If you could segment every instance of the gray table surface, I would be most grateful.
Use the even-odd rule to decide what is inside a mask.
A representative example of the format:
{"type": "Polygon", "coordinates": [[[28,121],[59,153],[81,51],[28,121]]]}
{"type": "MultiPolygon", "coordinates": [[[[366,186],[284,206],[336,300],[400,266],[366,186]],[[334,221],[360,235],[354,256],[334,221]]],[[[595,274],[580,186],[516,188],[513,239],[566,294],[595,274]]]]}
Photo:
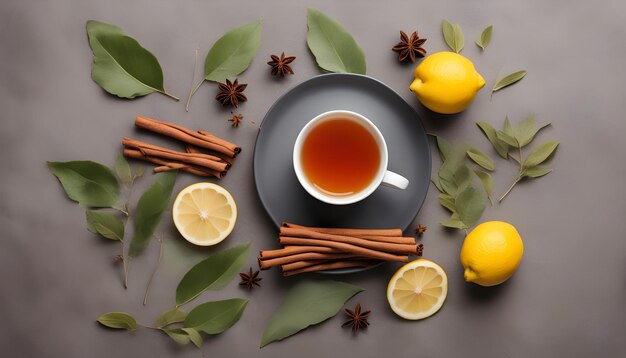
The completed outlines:
{"type": "MultiPolygon", "coordinates": [[[[520,1],[285,1],[61,0],[57,1],[3,0],[0,4],[0,149],[3,170],[0,179],[0,312],[1,322],[0,355],[8,357],[200,357],[194,347],[179,347],[157,331],[142,329],[132,334],[106,330],[94,323],[94,318],[107,311],[128,311],[146,324],[173,303],[176,284],[187,268],[216,249],[199,249],[184,245],[168,220],[160,230],[166,239],[165,255],[152,286],[148,306],[141,305],[145,285],[159,252],[155,241],[143,255],[132,262],[129,290],[122,289],[118,267],[112,261],[119,248],[86,232],[83,209],[66,199],[54,177],[48,172],[44,162],[89,159],[112,165],[120,147],[120,137],[130,134],[160,143],[160,139],[133,130],[133,116],[141,114],[209,130],[242,145],[244,151],[229,176],[218,182],[233,193],[241,210],[237,227],[221,248],[252,240],[252,253],[247,264],[255,266],[254,252],[275,246],[276,231],[257,198],[252,173],[252,154],[257,129],[248,122],[234,130],[227,125],[228,113],[213,100],[214,88],[206,83],[197,93],[188,114],[182,104],[157,94],[131,101],[112,98],[90,79],[91,55],[84,30],[85,20],[96,19],[117,24],[156,54],[164,70],[166,88],[182,97],[190,86],[195,47],[200,47],[201,61],[209,47],[226,29],[264,17],[263,41],[256,59],[240,79],[248,84],[249,101],[240,108],[248,120],[260,121],[273,102],[286,90],[320,72],[306,46],[306,7],[315,6],[341,22],[355,37],[367,56],[368,74],[390,85],[418,110],[428,130],[493,152],[473,122],[482,119],[499,126],[506,115],[517,121],[533,111],[539,122],[554,124],[539,135],[539,140],[556,139],[563,142],[548,177],[519,185],[502,204],[486,210],[482,220],[508,220],[518,228],[526,244],[523,262],[513,279],[497,288],[483,288],[463,282],[458,256],[464,235],[444,230],[438,223],[445,216],[433,187],[415,222],[429,226],[423,238],[425,257],[440,263],[449,275],[449,293],[442,311],[427,320],[412,322],[397,318],[387,306],[385,288],[396,266],[389,264],[364,273],[339,277],[367,289],[347,304],[360,303],[373,310],[369,331],[356,337],[340,327],[342,314],[286,340],[258,349],[261,331],[288,288],[301,278],[285,279],[275,270],[262,273],[262,288],[249,293],[232,283],[222,291],[204,293],[203,300],[239,297],[251,299],[241,321],[224,334],[208,338],[203,353],[213,357],[356,356],[485,357],[626,356],[626,301],[624,217],[626,210],[625,163],[621,153],[626,152],[624,109],[626,6],[620,2],[520,1]],[[440,31],[441,18],[460,23],[467,37],[464,55],[472,59],[491,87],[497,75],[524,68],[530,72],[521,83],[497,93],[491,101],[485,88],[466,112],[453,116],[439,116],[425,110],[407,90],[414,66],[399,66],[390,48],[398,39],[398,29],[419,30],[430,53],[446,50],[440,31]],[[282,50],[297,57],[294,76],[274,82],[268,75],[267,57],[282,50]],[[495,26],[493,42],[483,54],[471,41],[489,23],[495,26]]],[[[502,194],[515,174],[515,166],[498,158],[494,192],[502,194]]],[[[181,174],[175,190],[199,180],[195,177],[181,174]]],[[[144,177],[137,185],[137,193],[152,181],[144,177]]]]}

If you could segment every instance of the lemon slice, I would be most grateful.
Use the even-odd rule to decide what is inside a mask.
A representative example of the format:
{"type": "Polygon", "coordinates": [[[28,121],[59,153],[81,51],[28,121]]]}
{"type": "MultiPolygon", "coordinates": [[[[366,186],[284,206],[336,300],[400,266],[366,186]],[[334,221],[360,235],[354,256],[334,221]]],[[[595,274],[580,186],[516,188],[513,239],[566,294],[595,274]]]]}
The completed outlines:
{"type": "Polygon", "coordinates": [[[417,320],[426,318],[436,313],[442,306],[447,295],[447,288],[448,284],[446,274],[442,268],[434,262],[423,259],[418,259],[403,266],[393,275],[388,285],[387,292],[387,298],[392,310],[401,317],[410,320],[417,320]]]}
{"type": "Polygon", "coordinates": [[[179,193],[173,205],[173,221],[180,234],[188,241],[196,245],[205,246],[214,245],[224,240],[232,231],[235,225],[237,217],[237,209],[235,201],[229,192],[221,186],[211,183],[202,182],[188,186],[179,193]]]}

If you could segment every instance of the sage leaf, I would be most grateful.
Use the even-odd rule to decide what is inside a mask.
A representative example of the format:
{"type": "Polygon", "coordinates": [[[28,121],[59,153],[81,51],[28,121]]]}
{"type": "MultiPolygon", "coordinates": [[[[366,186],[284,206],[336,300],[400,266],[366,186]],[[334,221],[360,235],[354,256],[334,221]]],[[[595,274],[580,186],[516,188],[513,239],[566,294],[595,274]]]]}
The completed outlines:
{"type": "Polygon", "coordinates": [[[120,180],[125,184],[129,184],[132,180],[132,176],[130,167],[128,162],[122,154],[119,154],[116,160],[114,170],[115,168],[115,173],[120,180]]]}
{"type": "Polygon", "coordinates": [[[97,322],[107,327],[117,329],[123,329],[133,331],[137,329],[137,323],[135,319],[129,314],[124,312],[110,312],[104,314],[97,318],[97,322]]]}
{"type": "Polygon", "coordinates": [[[458,215],[457,213],[453,213],[451,217],[439,223],[443,226],[451,228],[460,229],[466,229],[468,228],[466,224],[462,221],[460,220],[458,215]]]}
{"type": "Polygon", "coordinates": [[[507,115],[505,118],[503,129],[503,132],[512,137],[515,137],[515,132],[509,119],[507,115]]]}
{"type": "Polygon", "coordinates": [[[456,208],[455,204],[454,199],[453,197],[445,193],[440,193],[439,196],[439,201],[442,206],[447,209],[451,212],[454,213],[456,212],[456,208]]]}
{"type": "Polygon", "coordinates": [[[321,322],[337,314],[341,309],[347,300],[363,290],[362,288],[342,282],[328,280],[326,281],[300,281],[289,290],[282,304],[273,314],[265,328],[260,344],[261,348],[272,342],[286,338],[310,326],[321,322]]]}
{"type": "Polygon", "coordinates": [[[537,127],[534,115],[531,114],[524,119],[520,123],[515,130],[515,136],[521,147],[528,145],[534,138],[539,131],[546,127],[550,125],[549,123],[541,127],[537,127]]]}
{"type": "Polygon", "coordinates": [[[431,178],[431,181],[435,186],[439,192],[444,192],[444,191],[441,185],[440,178],[438,176],[434,176],[436,177],[431,178]]]}
{"type": "Polygon", "coordinates": [[[473,226],[480,218],[486,206],[486,202],[485,197],[482,192],[471,186],[469,186],[457,195],[455,202],[457,211],[459,218],[468,228],[473,226]]]}
{"type": "Polygon", "coordinates": [[[187,332],[180,328],[176,328],[172,329],[163,329],[161,330],[165,333],[173,340],[177,343],[181,345],[186,345],[190,342],[190,338],[187,332]]]}
{"type": "Polygon", "coordinates": [[[459,25],[449,23],[445,18],[442,22],[442,30],[445,41],[450,48],[456,53],[460,53],[464,46],[464,36],[459,25]]]}
{"type": "Polygon", "coordinates": [[[123,241],[124,235],[124,223],[117,217],[109,213],[99,211],[87,210],[86,215],[87,229],[93,233],[98,234],[107,239],[119,241],[123,241]]]}
{"type": "Polygon", "coordinates": [[[540,145],[533,150],[524,163],[524,168],[531,168],[538,165],[542,163],[549,158],[551,154],[555,151],[559,144],[559,141],[549,141],[540,145]]]}
{"type": "Polygon", "coordinates": [[[445,192],[454,197],[457,193],[461,191],[471,183],[471,174],[469,169],[462,160],[454,159],[456,160],[448,160],[440,167],[439,174],[441,180],[441,184],[445,192]]]}
{"type": "Polygon", "coordinates": [[[216,41],[209,51],[205,59],[204,72],[205,79],[210,81],[223,82],[227,79],[238,75],[246,70],[255,56],[260,46],[261,40],[261,35],[263,24],[261,19],[254,22],[232,29],[226,33],[216,41]]]}
{"type": "Polygon", "coordinates": [[[445,158],[450,156],[451,147],[448,141],[443,138],[443,137],[439,136],[435,136],[437,145],[441,160],[444,161],[447,159],[445,158]]]}
{"type": "Polygon", "coordinates": [[[117,26],[101,22],[90,20],[86,25],[89,43],[93,53],[92,79],[106,91],[121,98],[133,98],[146,95],[155,92],[159,92],[173,98],[179,100],[165,91],[163,84],[163,74],[160,64],[154,55],[142,46],[134,39],[128,36],[117,26]]]}
{"type": "Polygon", "coordinates": [[[184,321],[187,315],[187,313],[179,308],[175,307],[162,313],[157,317],[155,324],[156,328],[162,328],[175,323],[180,323],[184,321]]]}
{"type": "Polygon", "coordinates": [[[527,71],[521,70],[516,72],[515,72],[508,75],[497,80],[492,89],[492,93],[497,91],[503,88],[511,85],[521,80],[527,73],[527,71]]]}
{"type": "Polygon", "coordinates": [[[199,305],[190,311],[183,324],[185,328],[191,328],[209,334],[218,334],[224,332],[238,321],[243,313],[248,302],[246,299],[236,299],[207,302],[199,305]]]}
{"type": "Polygon", "coordinates": [[[77,203],[90,207],[114,207],[118,199],[119,189],[119,185],[112,171],[107,167],[101,164],[90,161],[72,161],[68,162],[46,162],[51,173],[57,177],[69,198],[77,203]]]}
{"type": "Polygon", "coordinates": [[[518,148],[519,144],[516,138],[508,134],[503,131],[497,131],[496,134],[497,134],[497,138],[507,144],[516,148],[518,148]]]}
{"type": "Polygon", "coordinates": [[[146,190],[140,198],[135,210],[134,227],[134,234],[129,249],[129,256],[139,256],[147,246],[159,223],[162,214],[168,206],[177,175],[177,171],[169,171],[157,174],[157,178],[151,187],[146,190]]]}
{"type": "Polygon", "coordinates": [[[553,171],[552,170],[552,169],[544,167],[538,166],[537,166],[525,169],[522,173],[522,178],[537,178],[545,175],[553,171]]]}
{"type": "Polygon", "coordinates": [[[495,164],[492,159],[479,149],[472,147],[466,151],[466,152],[470,159],[483,168],[492,172],[495,168],[495,164]]]}
{"type": "Polygon", "coordinates": [[[488,123],[483,121],[479,121],[475,123],[480,128],[487,138],[489,140],[500,157],[507,159],[509,149],[509,145],[501,140],[497,137],[496,130],[488,123]]]}
{"type": "Polygon", "coordinates": [[[491,40],[493,28],[493,25],[490,25],[483,30],[481,34],[476,41],[476,43],[483,51],[488,46],[491,40]]]}
{"type": "Polygon", "coordinates": [[[246,262],[248,255],[248,250],[251,244],[250,242],[227,249],[212,255],[195,265],[187,272],[179,283],[176,292],[176,304],[179,306],[192,300],[206,290],[218,290],[224,288],[237,274],[246,262]]]}
{"type": "Polygon", "coordinates": [[[489,200],[491,200],[491,195],[493,191],[493,180],[492,176],[488,173],[477,169],[473,172],[477,175],[481,182],[489,200]]]}
{"type": "Polygon", "coordinates": [[[198,331],[192,328],[182,328],[183,331],[187,333],[189,339],[197,348],[201,348],[202,347],[204,342],[202,338],[202,337],[198,331]]]}
{"type": "Polygon", "coordinates": [[[318,66],[324,70],[331,72],[366,74],[366,63],[364,53],[355,40],[341,25],[323,13],[317,10],[309,8],[307,14],[308,29],[307,40],[308,47],[315,57],[318,66]]]}

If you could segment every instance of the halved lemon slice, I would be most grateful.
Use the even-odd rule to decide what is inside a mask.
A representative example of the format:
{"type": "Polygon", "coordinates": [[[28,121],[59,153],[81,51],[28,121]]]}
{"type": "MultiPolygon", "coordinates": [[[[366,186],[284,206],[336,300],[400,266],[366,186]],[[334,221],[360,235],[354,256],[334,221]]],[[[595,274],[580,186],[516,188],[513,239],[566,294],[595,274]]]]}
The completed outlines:
{"type": "Polygon", "coordinates": [[[180,234],[188,241],[196,245],[205,246],[214,245],[224,240],[232,231],[235,225],[237,217],[237,209],[235,201],[229,192],[221,186],[211,183],[202,182],[188,186],[179,193],[173,205],[173,221],[180,234]]]}
{"type": "Polygon", "coordinates": [[[426,318],[436,313],[442,306],[447,295],[447,288],[448,284],[446,274],[442,268],[434,262],[423,259],[418,259],[403,266],[393,275],[388,285],[387,292],[387,298],[392,310],[401,317],[410,320],[417,320],[426,318]]]}

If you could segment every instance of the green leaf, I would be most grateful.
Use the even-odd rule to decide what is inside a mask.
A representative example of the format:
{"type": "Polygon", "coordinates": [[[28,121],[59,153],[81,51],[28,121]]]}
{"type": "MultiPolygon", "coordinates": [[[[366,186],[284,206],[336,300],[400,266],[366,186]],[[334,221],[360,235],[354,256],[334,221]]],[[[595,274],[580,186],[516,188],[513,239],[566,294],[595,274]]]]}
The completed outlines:
{"type": "Polygon", "coordinates": [[[87,227],[89,231],[111,240],[123,241],[124,235],[124,223],[117,217],[109,213],[99,211],[87,210],[86,215],[87,227]]]}
{"type": "Polygon", "coordinates": [[[206,302],[195,307],[187,316],[184,322],[184,327],[194,329],[209,334],[218,334],[224,332],[238,321],[243,313],[248,302],[246,299],[230,299],[219,301],[206,302]]]}
{"type": "Polygon", "coordinates": [[[537,178],[545,175],[553,171],[552,170],[552,169],[544,167],[538,166],[537,166],[525,169],[522,173],[522,178],[537,178]]]}
{"type": "Polygon", "coordinates": [[[187,332],[184,330],[180,328],[175,328],[173,329],[163,329],[161,330],[165,333],[173,340],[177,343],[181,345],[186,345],[190,342],[190,338],[187,332]]]}
{"type": "Polygon", "coordinates": [[[503,129],[503,132],[512,137],[514,137],[515,136],[515,132],[507,115],[505,118],[503,129]]]}
{"type": "Polygon", "coordinates": [[[235,277],[247,260],[249,247],[251,243],[248,243],[227,249],[210,256],[197,264],[187,272],[178,285],[176,292],[176,301],[177,305],[181,305],[192,300],[206,290],[219,290],[223,288],[235,277]]]}
{"type": "Polygon", "coordinates": [[[206,56],[204,74],[206,80],[212,81],[223,82],[227,79],[238,75],[246,70],[255,56],[260,46],[261,40],[262,25],[262,19],[240,27],[234,28],[227,32],[219,39],[215,43],[211,48],[206,56]]]}
{"type": "Polygon", "coordinates": [[[450,156],[451,147],[449,142],[442,137],[440,136],[435,136],[437,145],[441,160],[445,162],[446,158],[450,156]]]}
{"type": "Polygon", "coordinates": [[[132,38],[128,36],[118,26],[91,20],[86,25],[89,41],[93,54],[92,79],[108,92],[119,97],[128,98],[133,98],[146,95],[156,91],[173,97],[165,92],[163,84],[163,74],[160,64],[154,55],[132,38]]]}
{"type": "Polygon", "coordinates": [[[559,144],[559,141],[549,141],[540,145],[533,150],[524,163],[524,168],[531,168],[538,165],[542,163],[549,158],[551,154],[555,151],[559,144]]]}
{"type": "Polygon", "coordinates": [[[152,186],[144,192],[139,200],[135,210],[134,227],[134,235],[130,244],[129,253],[130,256],[139,256],[147,246],[159,223],[162,214],[168,206],[172,192],[176,179],[177,171],[169,171],[157,174],[157,178],[152,186]]]}
{"type": "Polygon", "coordinates": [[[114,207],[118,199],[119,189],[119,185],[112,171],[107,167],[101,164],[90,161],[72,161],[68,162],[47,162],[50,172],[58,178],[68,197],[72,200],[89,207],[114,207]]]}
{"type": "Polygon", "coordinates": [[[114,169],[117,176],[123,183],[128,184],[132,181],[132,176],[130,167],[127,161],[123,155],[119,154],[116,160],[114,169]]]}
{"type": "Polygon", "coordinates": [[[442,28],[444,39],[448,46],[456,53],[460,53],[464,46],[464,36],[459,25],[455,23],[456,24],[451,24],[444,19],[442,22],[442,28]]]}
{"type": "Polygon", "coordinates": [[[468,185],[471,183],[471,173],[468,167],[464,163],[464,159],[454,159],[448,160],[440,167],[439,174],[441,181],[441,185],[446,193],[454,197],[468,185]]]}
{"type": "Polygon", "coordinates": [[[203,341],[202,337],[198,331],[192,328],[182,328],[182,330],[188,334],[188,337],[191,342],[198,348],[202,347],[204,342],[203,341]]]}
{"type": "Polygon", "coordinates": [[[492,93],[499,90],[503,88],[511,85],[521,80],[527,73],[527,71],[522,70],[510,74],[497,80],[492,89],[492,93]]]}
{"type": "Polygon", "coordinates": [[[491,40],[493,28],[493,25],[490,25],[483,30],[481,34],[476,41],[476,43],[483,51],[488,46],[491,40]]]}
{"type": "Polygon", "coordinates": [[[453,213],[457,211],[456,210],[455,201],[453,197],[445,193],[440,193],[439,196],[439,201],[441,205],[453,213]]]}
{"type": "Polygon", "coordinates": [[[497,136],[496,131],[488,122],[479,121],[476,123],[483,132],[487,138],[491,143],[497,152],[502,158],[507,159],[509,149],[509,145],[501,140],[497,136]]]}
{"type": "Polygon", "coordinates": [[[307,14],[308,27],[307,42],[309,48],[315,57],[318,66],[324,70],[331,72],[366,74],[366,64],[365,57],[362,50],[351,35],[338,23],[326,15],[317,10],[309,8],[307,14]]]}
{"type": "Polygon", "coordinates": [[[508,134],[503,131],[497,131],[496,134],[497,134],[497,138],[507,144],[516,148],[520,145],[518,143],[516,138],[508,134]]]}
{"type": "Polygon", "coordinates": [[[457,195],[455,202],[459,218],[468,228],[473,226],[480,218],[486,206],[486,199],[482,192],[471,186],[469,186],[457,195]]]}
{"type": "Polygon", "coordinates": [[[431,181],[435,186],[439,192],[444,192],[444,191],[441,185],[440,178],[438,176],[434,176],[436,177],[431,178],[431,181]]]}
{"type": "Polygon", "coordinates": [[[184,321],[187,315],[187,313],[179,308],[175,307],[162,313],[158,316],[155,325],[158,328],[162,328],[175,323],[180,323],[184,321]]]}
{"type": "Polygon", "coordinates": [[[441,222],[440,222],[443,226],[451,228],[460,229],[466,229],[468,228],[465,223],[460,220],[458,215],[457,213],[453,213],[451,217],[441,222]]]}
{"type": "Polygon", "coordinates": [[[537,126],[533,113],[520,122],[520,123],[515,130],[515,136],[521,147],[523,147],[529,144],[540,130],[550,125],[549,123],[541,127],[537,127],[537,126]]]}
{"type": "Polygon", "coordinates": [[[495,168],[495,164],[492,159],[483,152],[477,148],[472,147],[466,151],[467,155],[471,158],[470,159],[483,168],[492,172],[495,168]]]}
{"type": "Polygon", "coordinates": [[[286,338],[310,326],[321,322],[337,314],[343,306],[347,300],[363,290],[359,287],[341,282],[329,280],[325,281],[300,281],[289,290],[282,304],[272,316],[265,329],[260,344],[261,348],[274,341],[286,338]]]}
{"type": "Polygon", "coordinates": [[[479,178],[488,197],[488,199],[491,195],[493,190],[493,181],[492,176],[488,173],[477,169],[473,171],[478,177],[479,178]]]}
{"type": "Polygon", "coordinates": [[[111,312],[104,314],[97,318],[97,322],[107,327],[117,329],[124,329],[128,330],[133,331],[137,329],[137,325],[136,321],[130,314],[123,312],[111,312]]]}

